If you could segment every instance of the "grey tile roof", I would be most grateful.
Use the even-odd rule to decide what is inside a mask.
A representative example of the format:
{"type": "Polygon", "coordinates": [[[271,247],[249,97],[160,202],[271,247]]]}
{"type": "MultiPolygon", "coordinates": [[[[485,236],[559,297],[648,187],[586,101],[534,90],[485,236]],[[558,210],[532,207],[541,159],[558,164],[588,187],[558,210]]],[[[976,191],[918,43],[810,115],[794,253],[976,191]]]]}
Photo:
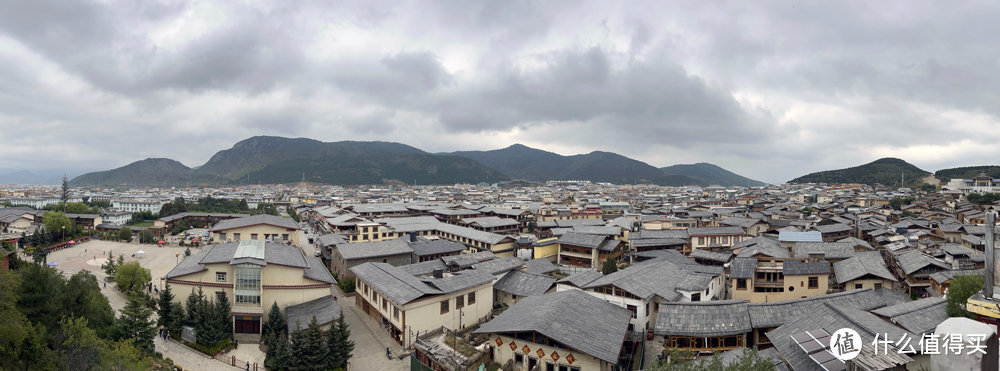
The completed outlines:
{"type": "Polygon", "coordinates": [[[945,263],[945,262],[931,257],[917,250],[905,250],[896,255],[896,262],[906,275],[908,275],[921,269],[929,265],[934,265],[944,269],[950,269],[952,265],[945,263]]]}
{"type": "MultiPolygon", "coordinates": [[[[757,354],[762,357],[771,361],[775,368],[775,371],[789,371],[791,370],[774,348],[769,348],[758,351],[757,354]]],[[[723,366],[735,366],[735,363],[742,357],[744,352],[748,348],[742,347],[719,353],[723,366]]]]}
{"type": "Polygon", "coordinates": [[[763,303],[748,303],[748,310],[753,328],[765,328],[776,327],[796,317],[810,313],[816,306],[828,303],[835,306],[848,307],[855,307],[864,310],[868,310],[881,307],[886,305],[882,295],[878,291],[867,289],[863,290],[854,290],[843,292],[787,301],[763,303]]]}
{"type": "Polygon", "coordinates": [[[337,251],[343,256],[345,260],[359,259],[397,255],[412,254],[413,251],[405,240],[397,238],[389,240],[366,242],[358,242],[340,245],[336,246],[337,251]]]}
{"type": "Polygon", "coordinates": [[[853,228],[845,224],[836,223],[838,224],[818,225],[814,228],[822,234],[829,233],[833,233],[840,232],[849,231],[853,228]]]}
{"type": "Polygon", "coordinates": [[[581,288],[599,278],[603,277],[603,274],[601,272],[594,270],[589,270],[577,273],[576,273],[565,278],[559,280],[558,283],[566,283],[581,288]]]}
{"type": "Polygon", "coordinates": [[[399,266],[397,267],[410,274],[416,276],[423,276],[432,274],[434,270],[438,270],[447,271],[447,267],[441,259],[435,259],[427,261],[399,266]]]}
{"type": "Polygon", "coordinates": [[[307,261],[308,267],[304,268],[304,276],[311,279],[328,283],[337,283],[328,268],[316,257],[312,256],[304,257],[307,261]]]}
{"type": "Polygon", "coordinates": [[[779,231],[779,235],[778,240],[782,242],[822,242],[822,234],[816,231],[804,232],[779,231]]]}
{"type": "Polygon", "coordinates": [[[724,263],[728,261],[733,258],[733,254],[729,252],[717,252],[708,250],[700,249],[692,250],[689,256],[693,258],[708,260],[724,263]]]}
{"type": "Polygon", "coordinates": [[[826,259],[846,259],[854,256],[855,251],[853,247],[850,243],[831,242],[797,242],[794,248],[794,258],[808,258],[810,253],[824,253],[826,259]]]}
{"type": "Polygon", "coordinates": [[[838,242],[845,243],[849,243],[856,247],[861,247],[870,250],[875,250],[868,242],[854,237],[848,237],[835,241],[838,242]]]}
{"type": "Polygon", "coordinates": [[[674,230],[659,230],[641,229],[641,230],[630,234],[629,236],[630,240],[649,239],[655,239],[674,238],[685,239],[689,238],[688,232],[686,229],[674,230]]]}
{"type": "Polygon", "coordinates": [[[528,296],[542,295],[556,284],[557,278],[550,276],[530,273],[519,271],[511,271],[495,283],[493,287],[496,290],[523,297],[528,296]]]}
{"type": "Polygon", "coordinates": [[[730,267],[730,276],[733,278],[753,278],[756,268],[757,258],[753,257],[735,257],[730,267]]]}
{"type": "Polygon", "coordinates": [[[207,264],[233,264],[250,263],[264,266],[271,264],[302,268],[304,276],[320,281],[330,283],[335,282],[326,267],[317,258],[304,256],[298,247],[282,244],[264,244],[264,259],[246,258],[235,258],[239,243],[226,243],[224,244],[211,245],[204,247],[201,251],[186,258],[165,275],[166,278],[174,278],[205,270],[207,264]]]}
{"type": "Polygon", "coordinates": [[[888,269],[885,262],[882,257],[880,252],[876,251],[866,251],[862,252],[857,252],[854,257],[834,263],[833,266],[837,281],[840,284],[870,275],[870,276],[893,281],[898,281],[888,269]]]}
{"type": "Polygon", "coordinates": [[[447,277],[426,279],[422,280],[429,285],[438,289],[443,293],[450,293],[459,291],[489,283],[492,283],[495,277],[491,274],[487,272],[476,270],[466,270],[447,277]]]}
{"type": "Polygon", "coordinates": [[[670,303],[661,303],[654,332],[659,335],[674,336],[694,336],[698,337],[711,336],[723,336],[747,333],[752,331],[750,319],[747,309],[747,302],[742,300],[725,300],[721,301],[670,303]]]}
{"type": "Polygon", "coordinates": [[[348,240],[342,235],[338,234],[325,234],[317,237],[317,242],[320,247],[327,247],[342,244],[347,244],[348,240]]]}
{"type": "Polygon", "coordinates": [[[622,233],[622,229],[617,226],[574,226],[572,229],[573,232],[579,233],[610,236],[617,235],[622,233]]]}
{"type": "Polygon", "coordinates": [[[433,287],[411,275],[399,268],[386,263],[376,263],[368,262],[349,268],[353,273],[362,280],[369,284],[372,288],[398,305],[402,305],[428,295],[437,295],[443,293],[438,289],[433,287]]]}
{"type": "Polygon", "coordinates": [[[909,331],[919,335],[934,333],[937,326],[942,322],[949,318],[946,308],[946,299],[938,297],[917,300],[917,302],[926,300],[930,302],[920,308],[896,315],[891,317],[890,321],[900,326],[909,331]]]}
{"type": "Polygon", "coordinates": [[[872,313],[880,316],[889,318],[899,316],[908,313],[921,310],[947,301],[943,298],[924,298],[917,300],[906,302],[871,310],[872,313]]]}
{"type": "Polygon", "coordinates": [[[970,270],[946,270],[934,273],[929,276],[929,278],[939,283],[943,283],[954,278],[954,277],[964,275],[972,275],[983,276],[983,269],[972,269],[970,270]]]}
{"type": "Polygon", "coordinates": [[[496,257],[491,251],[483,251],[469,254],[461,254],[441,257],[441,259],[447,266],[457,266],[461,268],[470,267],[478,263],[495,259],[496,257]]]}
{"type": "Polygon", "coordinates": [[[608,252],[613,251],[617,249],[625,243],[619,240],[611,239],[609,238],[602,242],[598,247],[598,251],[604,251],[608,252]]]}
{"type": "Polygon", "coordinates": [[[820,261],[812,262],[792,260],[783,261],[782,268],[782,272],[784,276],[795,275],[821,275],[830,273],[830,263],[826,261],[820,261]]]}
{"type": "Polygon", "coordinates": [[[575,232],[569,232],[564,234],[559,238],[558,243],[568,245],[592,248],[599,248],[606,238],[605,236],[579,233],[575,232]]]}
{"type": "Polygon", "coordinates": [[[330,294],[313,300],[298,304],[286,306],[285,315],[289,333],[299,329],[305,329],[309,324],[315,315],[318,324],[323,325],[331,323],[336,320],[341,316],[341,307],[338,301],[334,299],[330,294]]]}
{"type": "Polygon", "coordinates": [[[737,255],[739,257],[753,257],[760,255],[777,258],[790,258],[790,254],[788,249],[783,247],[763,244],[759,244],[743,248],[737,255]]]}
{"type": "Polygon", "coordinates": [[[211,230],[214,231],[222,231],[256,225],[265,224],[283,228],[296,230],[300,229],[293,219],[270,215],[254,215],[254,216],[232,219],[223,220],[216,224],[211,230]]]}
{"type": "Polygon", "coordinates": [[[558,267],[545,258],[538,258],[526,261],[525,263],[525,268],[526,272],[530,273],[541,274],[545,274],[553,272],[558,270],[558,267]]]}
{"type": "Polygon", "coordinates": [[[409,246],[417,256],[422,256],[459,252],[466,250],[466,246],[460,243],[443,239],[436,239],[438,240],[409,242],[409,246]]]}
{"type": "Polygon", "coordinates": [[[506,258],[499,258],[479,263],[473,264],[472,268],[476,270],[484,271],[495,275],[519,268],[523,266],[525,262],[515,257],[508,257],[506,258]]]}
{"type": "Polygon", "coordinates": [[[476,224],[484,228],[488,228],[505,227],[515,226],[520,225],[518,221],[514,219],[495,217],[497,216],[489,216],[487,217],[469,218],[465,218],[460,221],[464,224],[476,224]]]}
{"type": "Polygon", "coordinates": [[[632,313],[626,309],[604,301],[579,290],[568,290],[544,295],[527,297],[482,326],[473,332],[487,334],[525,332],[535,331],[580,352],[611,363],[617,362],[632,313]]]}
{"type": "Polygon", "coordinates": [[[745,233],[742,228],[738,227],[692,227],[688,229],[688,236],[714,236],[737,235],[744,235],[745,233]]]}
{"type": "Polygon", "coordinates": [[[790,336],[817,329],[823,329],[831,334],[841,328],[852,328],[862,336],[862,343],[870,343],[877,332],[881,336],[888,334],[889,340],[898,341],[905,333],[912,339],[920,340],[915,335],[891,324],[866,311],[850,307],[843,307],[832,304],[817,305],[808,313],[789,314],[788,322],[773,330],[769,331],[766,335],[775,348],[788,363],[791,368],[797,370],[807,370],[816,369],[817,365],[794,341],[790,336]]]}
{"type": "Polygon", "coordinates": [[[644,299],[657,295],[668,301],[678,301],[683,295],[676,290],[693,291],[702,291],[708,288],[712,278],[721,274],[721,266],[719,274],[705,273],[699,269],[700,265],[696,263],[680,265],[670,261],[666,258],[658,258],[638,263],[621,270],[599,278],[585,285],[584,288],[592,288],[601,286],[612,285],[644,299]]]}
{"type": "Polygon", "coordinates": [[[768,237],[762,236],[758,236],[750,239],[744,240],[737,243],[732,246],[733,250],[756,246],[762,246],[781,247],[780,242],[775,239],[768,237]]]}

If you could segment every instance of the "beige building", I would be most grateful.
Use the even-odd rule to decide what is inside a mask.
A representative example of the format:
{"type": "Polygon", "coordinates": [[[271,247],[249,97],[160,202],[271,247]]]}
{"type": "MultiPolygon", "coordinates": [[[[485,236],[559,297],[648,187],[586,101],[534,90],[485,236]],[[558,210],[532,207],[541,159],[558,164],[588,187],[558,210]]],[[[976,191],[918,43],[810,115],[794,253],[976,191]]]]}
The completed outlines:
{"type": "Polygon", "coordinates": [[[290,242],[294,245],[298,245],[299,226],[291,219],[270,215],[256,215],[247,217],[220,221],[211,230],[213,241],[218,242],[236,242],[244,240],[255,240],[277,242],[290,242]]]}
{"type": "Polygon", "coordinates": [[[829,290],[830,263],[823,261],[812,261],[777,259],[770,259],[751,257],[737,257],[732,261],[730,279],[730,299],[745,300],[752,303],[782,301],[805,298],[826,294],[829,290]]]}
{"type": "Polygon", "coordinates": [[[898,281],[888,269],[886,264],[879,251],[875,251],[855,252],[855,256],[835,263],[833,265],[837,283],[840,289],[844,291],[863,289],[878,289],[883,287],[890,288],[898,281]]]}
{"type": "Polygon", "coordinates": [[[395,341],[405,347],[411,346],[418,334],[444,327],[453,331],[473,325],[490,314],[493,306],[493,274],[474,269],[455,274],[444,273],[438,278],[420,279],[399,268],[386,263],[375,263],[369,262],[350,268],[356,277],[356,306],[364,313],[374,318],[377,322],[385,324],[385,329],[395,341]]]}
{"type": "Polygon", "coordinates": [[[688,228],[688,234],[690,238],[692,249],[703,249],[714,250],[727,249],[746,239],[750,239],[742,228],[733,226],[726,227],[706,227],[688,228]]]}
{"type": "Polygon", "coordinates": [[[231,302],[235,334],[260,334],[261,318],[274,302],[282,309],[331,296],[331,288],[336,283],[329,271],[317,258],[304,255],[297,247],[284,244],[266,244],[260,240],[242,240],[237,243],[227,243],[207,246],[200,252],[186,258],[164,276],[175,294],[175,301],[183,304],[190,293],[200,286],[209,298],[214,299],[224,292],[231,302]]]}
{"type": "Polygon", "coordinates": [[[514,370],[561,370],[606,371],[615,370],[621,353],[631,315],[631,311],[577,290],[570,290],[525,298],[473,332],[489,336],[488,351],[492,352],[492,359],[501,364],[512,362],[514,370]]]}

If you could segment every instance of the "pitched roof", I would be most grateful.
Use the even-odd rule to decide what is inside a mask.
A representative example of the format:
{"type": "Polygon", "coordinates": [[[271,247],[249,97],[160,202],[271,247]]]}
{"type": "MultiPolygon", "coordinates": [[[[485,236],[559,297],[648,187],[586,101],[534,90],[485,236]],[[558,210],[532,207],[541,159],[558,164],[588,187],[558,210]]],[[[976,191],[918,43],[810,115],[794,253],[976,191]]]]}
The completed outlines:
{"type": "Polygon", "coordinates": [[[355,275],[368,284],[375,290],[399,305],[405,304],[424,296],[442,294],[441,290],[431,286],[399,268],[386,263],[368,262],[349,268],[355,275]]]}
{"type": "Polygon", "coordinates": [[[712,278],[721,274],[721,267],[713,267],[719,269],[714,272],[710,269],[703,269],[701,265],[688,260],[686,264],[678,264],[665,258],[656,258],[635,264],[626,268],[604,276],[584,285],[584,288],[590,288],[609,285],[613,285],[641,298],[648,298],[656,294],[668,301],[678,301],[683,295],[676,290],[693,291],[702,291],[708,288],[712,278]]]}
{"type": "Polygon", "coordinates": [[[748,310],[751,318],[751,322],[754,328],[766,328],[779,326],[793,318],[810,312],[818,305],[829,303],[837,306],[861,308],[863,311],[885,306],[886,302],[881,293],[875,290],[865,289],[863,290],[854,290],[831,294],[821,295],[808,298],[777,302],[759,303],[748,303],[748,310]]]}
{"type": "Polygon", "coordinates": [[[934,265],[943,269],[950,269],[951,265],[943,261],[931,257],[917,250],[907,250],[899,253],[896,257],[896,262],[906,275],[908,275],[921,269],[929,265],[934,265]]]}
{"type": "Polygon", "coordinates": [[[330,294],[319,298],[298,304],[286,306],[285,315],[289,333],[299,329],[303,329],[307,327],[311,321],[313,316],[315,316],[318,324],[322,325],[330,323],[337,319],[341,316],[341,307],[338,301],[334,299],[330,294]]]}
{"type": "Polygon", "coordinates": [[[686,240],[678,238],[650,238],[648,239],[644,239],[634,240],[630,239],[631,246],[634,248],[655,247],[661,247],[680,246],[685,244],[688,242],[686,240]]]}
{"type": "Polygon", "coordinates": [[[747,302],[743,300],[723,300],[717,301],[670,303],[661,303],[654,332],[659,335],[676,336],[694,336],[698,337],[713,336],[723,336],[747,333],[752,331],[750,319],[747,309],[747,302]]]}
{"type": "Polygon", "coordinates": [[[396,238],[390,240],[348,243],[336,246],[337,251],[343,256],[345,260],[370,258],[395,255],[410,254],[414,252],[405,240],[396,238]]]}
{"type": "Polygon", "coordinates": [[[518,258],[514,257],[509,257],[505,258],[499,258],[471,265],[473,269],[487,272],[494,275],[502,273],[524,266],[524,262],[518,258]]]}
{"type": "Polygon", "coordinates": [[[654,238],[658,239],[671,238],[677,238],[684,239],[689,238],[688,232],[686,229],[676,230],[658,230],[642,229],[629,235],[629,239],[633,241],[637,240],[654,238]]]}
{"type": "Polygon", "coordinates": [[[822,238],[821,233],[817,231],[803,232],[779,231],[779,235],[778,240],[782,242],[821,242],[822,238]]]}
{"type": "Polygon", "coordinates": [[[558,241],[561,244],[592,248],[599,248],[606,238],[604,235],[596,235],[573,232],[568,232],[561,236],[558,241]]]}
{"type": "Polygon", "coordinates": [[[823,253],[826,259],[846,259],[854,256],[855,252],[854,248],[850,243],[830,242],[797,242],[794,248],[794,258],[808,258],[810,253],[823,253]]]}
{"type": "Polygon", "coordinates": [[[603,277],[603,273],[593,270],[584,270],[586,271],[579,272],[562,279],[556,282],[559,283],[567,283],[577,287],[581,288],[599,278],[603,277]]]}
{"type": "Polygon", "coordinates": [[[739,227],[689,227],[688,230],[688,236],[710,236],[733,235],[743,235],[746,233],[739,227]]]}
{"type": "Polygon", "coordinates": [[[702,249],[693,249],[689,255],[692,258],[708,260],[724,263],[729,261],[733,256],[733,254],[729,252],[718,252],[702,249]]]}
{"type": "Polygon", "coordinates": [[[834,233],[839,232],[850,231],[851,227],[845,224],[835,223],[837,224],[818,225],[814,228],[818,231],[823,234],[828,233],[834,233]]]}
{"type": "Polygon", "coordinates": [[[948,318],[946,307],[946,299],[941,297],[931,297],[879,309],[871,312],[884,317],[888,317],[890,321],[913,333],[920,335],[933,333],[938,325],[948,318]]]}
{"type": "Polygon", "coordinates": [[[968,275],[972,275],[983,276],[983,269],[968,269],[966,270],[945,270],[934,273],[929,276],[929,278],[939,283],[943,283],[948,281],[952,279],[957,276],[968,275]]]}
{"type": "Polygon", "coordinates": [[[537,258],[525,262],[525,270],[530,273],[541,274],[545,274],[553,272],[559,269],[552,263],[544,258],[537,258]]]}
{"type": "Polygon", "coordinates": [[[492,283],[495,277],[491,274],[487,272],[476,270],[467,270],[455,274],[449,277],[425,279],[422,281],[442,292],[440,293],[447,293],[456,292],[488,283],[492,283]]]}
{"type": "Polygon", "coordinates": [[[894,281],[898,281],[888,269],[879,251],[865,251],[856,253],[854,257],[837,262],[833,265],[838,284],[840,284],[869,275],[883,279],[894,281]]]}
{"type": "Polygon", "coordinates": [[[476,329],[473,333],[509,333],[534,331],[581,352],[611,363],[617,363],[623,341],[631,316],[631,311],[597,298],[579,290],[568,290],[544,295],[526,297],[493,319],[476,329]]]}
{"type": "Polygon", "coordinates": [[[253,216],[245,217],[233,219],[229,219],[221,221],[214,226],[210,231],[223,231],[232,229],[264,224],[284,228],[297,230],[300,229],[293,219],[270,215],[255,215],[253,216]]]}
{"type": "Polygon", "coordinates": [[[542,295],[552,287],[556,283],[557,278],[550,276],[530,273],[519,271],[511,271],[495,283],[493,287],[496,290],[523,297],[527,296],[542,295]]]}
{"type": "Polygon", "coordinates": [[[436,270],[447,271],[447,266],[440,258],[417,263],[398,266],[402,270],[412,275],[417,276],[430,275],[436,270]]]}
{"type": "Polygon", "coordinates": [[[730,269],[730,276],[733,278],[753,278],[756,268],[757,258],[753,257],[736,257],[731,264],[730,269]]]}

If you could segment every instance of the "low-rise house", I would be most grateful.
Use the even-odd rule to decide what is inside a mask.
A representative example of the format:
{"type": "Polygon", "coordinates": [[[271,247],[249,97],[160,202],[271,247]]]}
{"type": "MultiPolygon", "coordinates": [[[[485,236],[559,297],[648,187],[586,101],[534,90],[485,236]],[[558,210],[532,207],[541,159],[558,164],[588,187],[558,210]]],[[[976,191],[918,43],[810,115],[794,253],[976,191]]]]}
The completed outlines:
{"type": "Polygon", "coordinates": [[[730,268],[731,272],[730,276],[731,280],[730,297],[734,299],[745,300],[749,302],[766,302],[781,301],[805,298],[826,294],[829,289],[830,264],[824,261],[813,261],[774,259],[760,259],[753,257],[736,257],[730,268]]]}
{"type": "Polygon", "coordinates": [[[847,237],[850,237],[852,232],[852,227],[848,225],[839,223],[823,225],[818,225],[814,228],[820,232],[822,240],[825,242],[832,242],[840,240],[847,237]]]}
{"type": "Polygon", "coordinates": [[[458,224],[471,228],[482,231],[501,234],[517,234],[519,230],[519,223],[516,219],[504,218],[493,216],[488,216],[486,217],[464,218],[458,222],[458,224]]]}
{"type": "Polygon", "coordinates": [[[958,276],[970,275],[983,276],[983,269],[975,269],[973,270],[943,270],[929,275],[929,279],[931,284],[929,290],[926,291],[933,296],[941,296],[945,295],[946,291],[950,286],[953,279],[958,276]]]}
{"type": "Polygon", "coordinates": [[[823,241],[821,233],[817,231],[811,231],[803,232],[779,230],[778,240],[783,248],[793,248],[796,244],[806,242],[821,242],[823,241]]]}
{"type": "Polygon", "coordinates": [[[417,334],[441,328],[456,330],[473,325],[490,314],[493,304],[493,275],[480,270],[467,270],[457,274],[447,274],[439,278],[419,279],[400,268],[386,263],[373,263],[369,262],[350,268],[356,277],[356,304],[362,313],[369,315],[379,323],[386,324],[385,329],[395,341],[405,347],[411,346],[417,334]]]}
{"type": "Polygon", "coordinates": [[[551,276],[531,273],[517,270],[508,273],[494,283],[494,305],[501,305],[512,306],[525,297],[542,295],[554,291],[555,286],[558,279],[551,276]]]}
{"type": "Polygon", "coordinates": [[[885,287],[892,287],[894,283],[898,281],[889,270],[880,252],[876,251],[868,251],[864,252],[856,252],[855,256],[832,264],[836,277],[836,283],[842,291],[848,290],[867,289],[865,288],[878,289],[885,287]]]}
{"type": "Polygon", "coordinates": [[[622,308],[578,291],[564,291],[544,295],[527,297],[477,329],[472,333],[489,335],[492,360],[502,364],[512,362],[515,369],[532,370],[536,369],[553,370],[609,371],[616,370],[626,336],[630,313],[622,308]]]}
{"type": "Polygon", "coordinates": [[[625,245],[623,241],[608,238],[602,235],[597,235],[571,232],[563,235],[558,239],[559,247],[559,251],[557,259],[558,264],[589,268],[599,268],[608,258],[613,258],[620,262],[624,249],[625,245]]]}
{"type": "Polygon", "coordinates": [[[336,245],[331,250],[331,260],[330,271],[340,280],[352,278],[353,274],[350,269],[355,266],[368,262],[379,262],[397,266],[406,265],[415,262],[414,252],[403,238],[382,241],[349,243],[336,245]]]}
{"type": "Polygon", "coordinates": [[[257,215],[240,218],[223,220],[218,223],[210,230],[213,235],[214,242],[237,242],[243,240],[277,241],[288,242],[294,245],[298,245],[299,226],[291,219],[270,215],[257,215]]]}
{"type": "Polygon", "coordinates": [[[416,262],[421,262],[433,260],[437,260],[445,256],[459,255],[467,249],[463,244],[452,241],[442,239],[430,240],[426,240],[420,239],[420,240],[409,242],[409,246],[413,251],[416,258],[416,262]]]}
{"type": "Polygon", "coordinates": [[[911,249],[905,249],[890,252],[892,266],[895,272],[896,276],[900,278],[907,292],[912,292],[915,290],[922,295],[926,293],[924,291],[930,287],[930,275],[941,271],[950,270],[951,265],[941,260],[929,256],[917,250],[911,249]]]}
{"type": "Polygon", "coordinates": [[[890,322],[895,324],[919,336],[934,333],[935,329],[938,325],[949,317],[946,310],[946,300],[943,298],[936,297],[934,298],[925,298],[872,310],[871,312],[890,322]]]}
{"type": "Polygon", "coordinates": [[[663,337],[664,347],[685,351],[706,352],[725,351],[744,347],[748,345],[748,336],[752,331],[752,327],[746,301],[740,300],[725,300],[721,301],[672,303],[661,303],[654,333],[663,337]]]}
{"type": "Polygon", "coordinates": [[[692,249],[703,249],[714,250],[729,249],[734,245],[744,240],[749,238],[742,228],[729,226],[731,227],[697,227],[688,229],[692,249]]]}

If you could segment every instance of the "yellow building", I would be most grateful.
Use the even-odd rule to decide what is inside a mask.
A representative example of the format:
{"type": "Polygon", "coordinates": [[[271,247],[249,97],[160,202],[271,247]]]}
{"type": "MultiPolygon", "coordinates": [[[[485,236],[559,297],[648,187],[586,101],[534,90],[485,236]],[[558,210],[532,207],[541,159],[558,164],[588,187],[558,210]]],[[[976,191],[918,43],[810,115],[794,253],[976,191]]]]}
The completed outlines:
{"type": "Polygon", "coordinates": [[[552,237],[553,238],[542,239],[537,241],[533,243],[533,258],[543,258],[557,255],[559,249],[558,238],[552,237]]]}
{"type": "Polygon", "coordinates": [[[835,263],[833,265],[837,283],[843,291],[866,289],[892,288],[894,283],[899,282],[888,269],[884,260],[879,251],[858,251],[855,256],[835,263]]]}
{"type": "Polygon", "coordinates": [[[234,318],[233,323],[236,334],[260,334],[261,318],[274,302],[282,309],[292,306],[331,296],[331,289],[335,282],[328,269],[315,257],[306,256],[296,247],[283,244],[267,244],[259,240],[242,240],[237,243],[227,243],[207,246],[197,254],[187,257],[163,277],[175,293],[175,301],[183,304],[190,293],[201,287],[209,298],[218,298],[224,292],[231,303],[234,318]]]}
{"type": "Polygon", "coordinates": [[[224,220],[215,225],[211,230],[214,242],[236,242],[244,240],[254,240],[278,242],[290,242],[294,245],[298,245],[300,227],[291,219],[270,215],[256,215],[242,218],[224,220]]]}
{"type": "Polygon", "coordinates": [[[459,274],[444,273],[440,278],[420,279],[399,268],[386,263],[375,263],[369,262],[350,268],[356,277],[356,307],[380,323],[386,324],[385,329],[395,341],[405,347],[411,346],[418,334],[444,327],[453,330],[472,326],[490,314],[493,306],[493,275],[476,269],[464,271],[459,274]]]}
{"type": "Polygon", "coordinates": [[[730,279],[730,299],[745,300],[752,303],[782,301],[805,298],[826,294],[829,290],[830,263],[823,261],[813,261],[770,259],[766,260],[753,257],[737,257],[732,261],[730,279]]]}
{"type": "Polygon", "coordinates": [[[492,359],[501,364],[512,362],[515,370],[561,370],[606,371],[615,370],[623,345],[632,313],[628,310],[577,290],[570,290],[525,298],[473,332],[489,336],[488,351],[492,352],[492,359]]]}

